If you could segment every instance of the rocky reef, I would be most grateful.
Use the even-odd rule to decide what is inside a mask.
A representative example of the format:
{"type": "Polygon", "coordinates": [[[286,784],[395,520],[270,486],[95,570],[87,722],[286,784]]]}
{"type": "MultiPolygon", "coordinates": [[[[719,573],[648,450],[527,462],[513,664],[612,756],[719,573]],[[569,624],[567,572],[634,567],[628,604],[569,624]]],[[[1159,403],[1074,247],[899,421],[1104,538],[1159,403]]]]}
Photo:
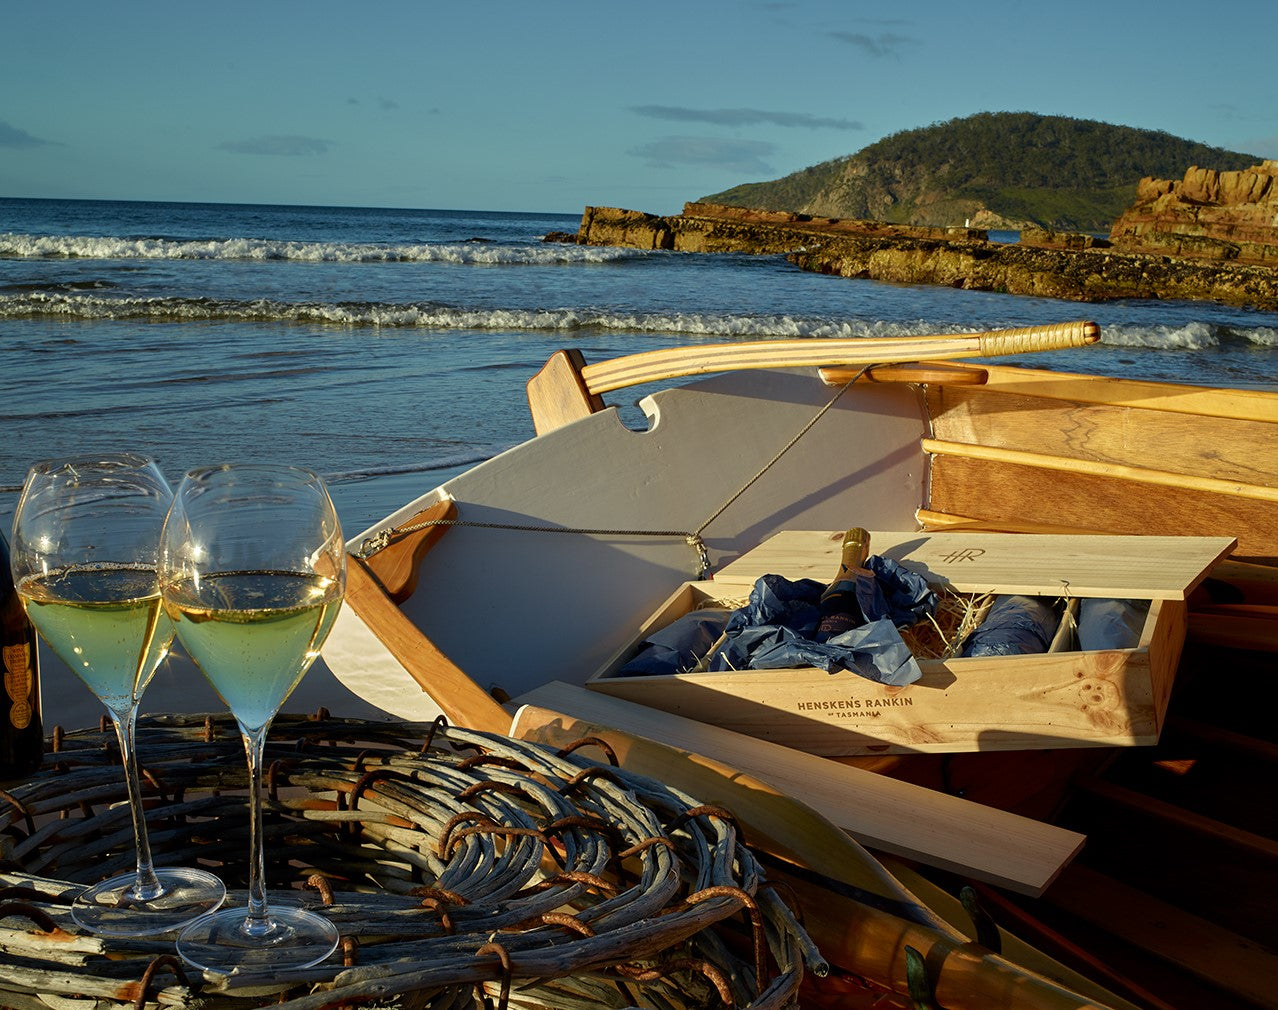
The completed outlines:
{"type": "Polygon", "coordinates": [[[1278,311],[1278,260],[1247,262],[1240,256],[1204,258],[1139,251],[1091,236],[1028,230],[1019,243],[992,242],[984,229],[937,228],[744,209],[689,202],[681,215],[661,216],[617,208],[587,207],[577,234],[550,234],[546,240],[692,252],[730,252],[783,255],[801,268],[817,272],[901,283],[940,285],[1082,301],[1096,301],[1127,298],[1196,299],[1278,311]]]}
{"type": "Polygon", "coordinates": [[[1221,171],[1192,167],[1180,181],[1143,178],[1138,187],[1136,202],[1114,222],[1109,238],[1115,246],[1124,250],[1246,263],[1258,263],[1278,267],[1278,161],[1269,160],[1243,171],[1221,171]]]}

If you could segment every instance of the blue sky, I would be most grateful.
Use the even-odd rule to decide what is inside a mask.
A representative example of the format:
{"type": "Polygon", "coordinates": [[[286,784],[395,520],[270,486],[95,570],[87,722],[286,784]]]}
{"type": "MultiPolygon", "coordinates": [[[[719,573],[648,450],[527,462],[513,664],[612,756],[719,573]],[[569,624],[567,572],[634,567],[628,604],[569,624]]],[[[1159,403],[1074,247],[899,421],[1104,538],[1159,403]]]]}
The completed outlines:
{"type": "Polygon", "coordinates": [[[912,2],[697,0],[467,0],[463,3],[254,0],[191,2],[51,0],[3,6],[0,16],[0,196],[175,200],[578,212],[589,203],[671,213],[688,201],[739,183],[772,178],[852,152],[895,132],[984,111],[1032,111],[1148,128],[1263,157],[1278,158],[1278,74],[1273,73],[1273,0],[1237,0],[1219,9],[1196,2],[912,2]]]}

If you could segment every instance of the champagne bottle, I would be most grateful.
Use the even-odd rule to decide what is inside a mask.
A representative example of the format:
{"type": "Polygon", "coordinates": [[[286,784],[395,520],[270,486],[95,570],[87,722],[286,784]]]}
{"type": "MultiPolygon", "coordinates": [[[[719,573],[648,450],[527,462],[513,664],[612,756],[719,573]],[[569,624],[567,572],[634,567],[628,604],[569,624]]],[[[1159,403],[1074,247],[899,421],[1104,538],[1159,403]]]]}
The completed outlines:
{"type": "Polygon", "coordinates": [[[858,574],[874,577],[864,566],[869,555],[870,535],[865,529],[857,527],[847,530],[843,537],[840,567],[834,578],[821,595],[818,606],[821,616],[816,635],[817,641],[824,641],[864,623],[864,616],[857,601],[856,586],[858,574]]]}
{"type": "Polygon", "coordinates": [[[0,672],[4,680],[0,694],[0,781],[17,779],[35,770],[41,763],[43,752],[43,735],[40,710],[38,664],[35,633],[12,581],[7,540],[0,533],[0,672]]]}

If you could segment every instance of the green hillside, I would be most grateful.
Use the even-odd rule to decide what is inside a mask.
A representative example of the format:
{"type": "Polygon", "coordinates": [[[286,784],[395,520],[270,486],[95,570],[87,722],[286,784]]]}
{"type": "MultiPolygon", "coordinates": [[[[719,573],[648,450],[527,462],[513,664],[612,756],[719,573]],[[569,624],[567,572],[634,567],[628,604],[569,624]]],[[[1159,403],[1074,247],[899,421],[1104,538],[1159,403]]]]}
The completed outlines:
{"type": "Polygon", "coordinates": [[[851,155],[819,164],[773,181],[747,184],[703,197],[703,201],[758,209],[795,211],[821,216],[871,219],[899,223],[952,226],[971,220],[973,225],[1014,228],[1029,222],[1060,230],[1107,232],[1111,223],[1134,199],[1136,185],[1143,176],[1179,179],[1191,165],[1232,171],[1258,164],[1259,157],[1211,147],[1159,132],[1072,118],[1024,113],[984,113],[891,135],[851,155]]]}

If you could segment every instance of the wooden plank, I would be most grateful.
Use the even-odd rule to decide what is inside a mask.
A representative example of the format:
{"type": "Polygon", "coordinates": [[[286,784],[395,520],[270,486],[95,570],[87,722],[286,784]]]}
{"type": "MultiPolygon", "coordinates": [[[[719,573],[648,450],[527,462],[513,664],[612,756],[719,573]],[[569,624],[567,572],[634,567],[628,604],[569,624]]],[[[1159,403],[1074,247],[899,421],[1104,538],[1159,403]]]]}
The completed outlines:
{"type": "MultiPolygon", "coordinates": [[[[1244,562],[1225,557],[1212,567],[1208,577],[1221,585],[1214,591],[1238,595],[1229,597],[1221,603],[1244,603],[1250,605],[1278,606],[1278,566],[1244,562]]],[[[1102,530],[1052,523],[1031,523],[1013,520],[984,520],[926,509],[918,509],[915,517],[926,532],[988,532],[1087,535],[1114,535],[1102,530]]],[[[1191,609],[1195,611],[1212,602],[1212,595],[1207,595],[1203,601],[1191,601],[1191,609]]]]}
{"type": "Polygon", "coordinates": [[[982,367],[948,362],[920,361],[918,362],[893,363],[857,368],[846,366],[832,366],[820,368],[819,375],[826,385],[841,385],[850,381],[964,385],[981,385],[986,382],[988,371],[982,367]]]}
{"type": "Polygon", "coordinates": [[[1101,929],[1111,929],[1117,921],[1123,923],[1123,939],[1141,947],[1207,981],[1263,1006],[1273,1006],[1274,981],[1278,976],[1278,955],[1239,935],[1192,914],[1150,896],[1115,879],[1077,865],[1070,868],[1049,896],[1053,903],[1101,929]]]}
{"type": "Polygon", "coordinates": [[[1012,520],[984,520],[921,508],[916,511],[916,519],[926,532],[984,532],[1034,534],[1086,535],[1096,536],[1115,535],[1104,530],[1060,523],[1035,523],[1012,520]]]}
{"type": "Polygon", "coordinates": [[[1278,840],[1246,830],[1095,776],[1080,776],[1076,782],[1078,788],[1089,795],[1098,797],[1115,806],[1161,823],[1165,829],[1177,829],[1195,834],[1234,851],[1241,857],[1249,856],[1257,858],[1267,866],[1278,867],[1278,840]]]}
{"type": "Polygon", "coordinates": [[[1278,486],[1263,485],[1186,473],[1051,455],[1038,452],[928,438],[921,441],[921,447],[926,452],[997,463],[1010,463],[1055,471],[1117,478],[1135,483],[1194,490],[1278,503],[1278,486]]]}
{"type": "Polygon", "coordinates": [[[494,732],[504,732],[510,722],[505,710],[446,656],[423,632],[414,625],[385,593],[360,559],[348,555],[345,601],[454,724],[494,732]]]}
{"type": "Polygon", "coordinates": [[[806,803],[851,834],[862,844],[1029,894],[1039,895],[1079,850],[1085,838],[1076,833],[742,735],[554,681],[522,696],[515,701],[571,714],[579,720],[621,730],[694,753],[702,754],[756,776],[782,792],[803,797],[806,803]]]}
{"type": "Polygon", "coordinates": [[[1262,420],[1204,416],[1112,405],[1100,405],[1013,395],[981,388],[930,388],[927,394],[933,436],[941,440],[1037,452],[1053,456],[1172,472],[1272,487],[1278,485],[1278,457],[1271,451],[1276,432],[1273,424],[1262,420]]]}
{"type": "Polygon", "coordinates": [[[666,348],[636,354],[585,366],[580,373],[589,393],[599,394],[620,388],[684,376],[743,369],[812,367],[853,364],[871,364],[951,357],[993,356],[1078,347],[1099,340],[1099,327],[1093,322],[1084,321],[960,335],[873,338],[786,340],[666,348]]]}
{"type": "Polygon", "coordinates": [[[1112,476],[1052,472],[1032,467],[938,455],[932,460],[929,508],[931,512],[963,515],[989,522],[1007,521],[1022,524],[1069,524],[1120,534],[1197,535],[1229,534],[1238,538],[1236,553],[1240,558],[1278,559],[1278,530],[1272,503],[1191,489],[1138,484],[1112,476]]]}
{"type": "Polygon", "coordinates": [[[987,387],[992,390],[1034,397],[1139,408],[1212,417],[1226,417],[1278,423],[1278,393],[1266,390],[1227,389],[1057,372],[1008,366],[988,366],[987,387]]]}
{"type": "Polygon", "coordinates": [[[417,586],[421,563],[425,554],[444,534],[450,527],[436,524],[454,519],[457,514],[456,502],[451,499],[444,499],[429,506],[387,532],[387,543],[364,557],[365,565],[390,599],[399,604],[412,595],[417,586]]]}
{"type": "Polygon", "coordinates": [[[1259,772],[1259,777],[1271,780],[1276,769],[1268,766],[1278,766],[1278,742],[1257,738],[1210,723],[1178,716],[1167,720],[1166,731],[1175,739],[1190,739],[1210,749],[1227,752],[1230,760],[1245,761],[1252,772],[1259,772]]]}
{"type": "Polygon", "coordinates": [[[1212,572],[1212,577],[1220,582],[1228,585],[1232,591],[1242,595],[1238,602],[1278,605],[1278,565],[1253,564],[1227,559],[1217,564],[1212,572]]]}
{"type": "Polygon", "coordinates": [[[1191,614],[1188,627],[1190,638],[1200,643],[1231,648],[1271,652],[1278,652],[1278,607],[1271,604],[1222,604],[1197,607],[1191,614]]]}
{"type": "MultiPolygon", "coordinates": [[[[934,533],[871,531],[870,552],[888,557],[958,592],[996,591],[1032,595],[1183,600],[1215,563],[1236,545],[1231,537],[1036,535],[1009,535],[998,533],[934,533]]],[[[827,583],[839,566],[841,532],[782,530],[715,574],[715,585],[751,585],[761,574],[776,573],[791,579],[810,578],[827,583]]]]}

